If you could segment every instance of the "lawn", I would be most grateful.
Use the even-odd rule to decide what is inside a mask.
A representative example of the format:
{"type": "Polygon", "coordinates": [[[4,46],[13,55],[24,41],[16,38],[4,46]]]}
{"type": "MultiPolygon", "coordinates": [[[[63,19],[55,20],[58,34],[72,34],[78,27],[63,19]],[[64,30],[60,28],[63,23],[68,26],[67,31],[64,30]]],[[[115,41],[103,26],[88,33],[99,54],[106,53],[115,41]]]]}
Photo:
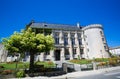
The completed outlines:
{"type": "MultiPolygon", "coordinates": [[[[25,63],[21,62],[15,63],[17,62],[11,62],[7,63],[0,63],[0,66],[3,66],[5,70],[8,69],[15,69],[16,68],[16,64],[17,64],[17,68],[20,69],[30,68],[29,67],[29,63],[27,62],[25,63]]],[[[55,67],[55,64],[53,62],[49,61],[45,62],[46,61],[42,62],[35,62],[35,64],[40,65],[45,65],[43,66],[48,68],[51,67],[55,67]]]]}
{"type": "Polygon", "coordinates": [[[82,60],[78,60],[74,59],[76,60],[72,60],[68,61],[76,64],[90,64],[92,61],[91,60],[81,59],[82,60]]]}

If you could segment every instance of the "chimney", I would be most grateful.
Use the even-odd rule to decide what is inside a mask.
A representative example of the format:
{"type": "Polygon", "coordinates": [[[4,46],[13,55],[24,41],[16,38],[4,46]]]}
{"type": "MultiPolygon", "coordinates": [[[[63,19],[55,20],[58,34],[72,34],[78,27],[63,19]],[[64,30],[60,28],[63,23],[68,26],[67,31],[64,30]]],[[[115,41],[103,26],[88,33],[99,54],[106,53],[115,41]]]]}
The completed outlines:
{"type": "Polygon", "coordinates": [[[77,26],[79,29],[80,27],[80,23],[78,21],[77,26]]]}

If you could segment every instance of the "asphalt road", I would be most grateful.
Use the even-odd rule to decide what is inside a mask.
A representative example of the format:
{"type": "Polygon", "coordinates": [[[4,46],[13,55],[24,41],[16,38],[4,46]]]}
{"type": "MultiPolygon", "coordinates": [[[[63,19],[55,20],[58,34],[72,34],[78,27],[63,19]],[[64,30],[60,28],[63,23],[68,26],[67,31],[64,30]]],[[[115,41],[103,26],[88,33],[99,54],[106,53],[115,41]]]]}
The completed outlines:
{"type": "Polygon", "coordinates": [[[74,78],[71,79],[120,79],[120,68],[119,70],[109,71],[111,72],[106,72],[101,74],[88,76],[84,77],[74,78]]]}

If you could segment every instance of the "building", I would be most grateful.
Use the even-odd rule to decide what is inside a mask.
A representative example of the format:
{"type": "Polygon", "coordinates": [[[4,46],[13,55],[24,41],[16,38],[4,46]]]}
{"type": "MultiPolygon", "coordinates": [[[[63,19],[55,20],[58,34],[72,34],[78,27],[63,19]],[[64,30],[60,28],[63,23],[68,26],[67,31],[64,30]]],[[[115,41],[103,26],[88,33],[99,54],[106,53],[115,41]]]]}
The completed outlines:
{"type": "Polygon", "coordinates": [[[120,47],[112,47],[114,48],[109,48],[110,53],[114,56],[120,56],[120,47]]]}
{"type": "Polygon", "coordinates": [[[7,56],[8,52],[9,51],[5,50],[4,45],[0,43],[0,62],[6,62],[7,60],[7,56]]]}
{"type": "MultiPolygon", "coordinates": [[[[78,22],[77,25],[71,25],[57,24],[41,23],[32,22],[26,26],[28,27],[26,28],[31,27],[34,32],[37,33],[44,33],[45,35],[49,34],[52,35],[55,40],[55,50],[50,50],[49,52],[41,53],[37,55],[36,54],[35,60],[39,60],[42,61],[46,60],[59,61],[69,60],[76,59],[85,59],[102,58],[108,58],[109,56],[108,50],[109,51],[107,43],[104,35],[103,28],[101,24],[93,24],[86,26],[80,26],[80,25],[78,22]]],[[[29,60],[29,54],[27,54],[27,56],[26,60],[29,60]]]]}

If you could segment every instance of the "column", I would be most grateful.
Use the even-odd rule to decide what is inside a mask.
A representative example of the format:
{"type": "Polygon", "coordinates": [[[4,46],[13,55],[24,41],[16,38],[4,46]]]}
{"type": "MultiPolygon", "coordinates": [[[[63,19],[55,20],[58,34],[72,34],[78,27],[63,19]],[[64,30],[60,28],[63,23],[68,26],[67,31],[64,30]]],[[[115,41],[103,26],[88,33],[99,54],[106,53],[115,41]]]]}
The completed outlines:
{"type": "Polygon", "coordinates": [[[73,58],[73,53],[72,48],[71,35],[69,31],[68,33],[68,38],[69,50],[70,60],[74,59],[73,58]]]}
{"type": "Polygon", "coordinates": [[[64,32],[60,31],[60,37],[59,35],[60,39],[60,44],[63,45],[64,45],[64,42],[63,33],[64,32]]]}
{"type": "Polygon", "coordinates": [[[63,48],[61,48],[61,53],[60,51],[61,57],[60,55],[60,60],[63,61],[65,60],[65,49],[63,48]]]}
{"type": "Polygon", "coordinates": [[[55,61],[54,50],[50,50],[51,61],[55,61]]]}
{"type": "Polygon", "coordinates": [[[80,47],[78,37],[77,30],[75,33],[75,43],[77,47],[76,50],[77,58],[80,57],[80,47]]]}

